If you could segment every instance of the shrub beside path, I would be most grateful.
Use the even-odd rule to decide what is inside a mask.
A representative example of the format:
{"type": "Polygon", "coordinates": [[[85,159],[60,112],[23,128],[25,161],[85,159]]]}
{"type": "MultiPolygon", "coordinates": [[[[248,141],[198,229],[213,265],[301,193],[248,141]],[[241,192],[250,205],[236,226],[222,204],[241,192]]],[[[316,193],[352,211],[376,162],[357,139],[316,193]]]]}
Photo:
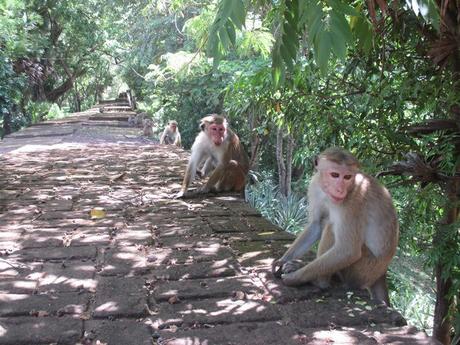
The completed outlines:
{"type": "Polygon", "coordinates": [[[149,345],[155,344],[191,345],[388,344],[435,344],[425,334],[408,325],[398,312],[371,303],[366,292],[335,288],[323,292],[311,286],[286,288],[270,274],[272,258],[280,257],[294,237],[265,220],[238,195],[223,195],[174,201],[170,196],[179,189],[189,152],[170,146],[161,146],[154,141],[140,136],[141,129],[128,126],[127,119],[132,110],[120,100],[104,104],[101,114],[98,107],[62,120],[45,122],[10,135],[0,142],[0,345],[69,344],[149,345]]]}

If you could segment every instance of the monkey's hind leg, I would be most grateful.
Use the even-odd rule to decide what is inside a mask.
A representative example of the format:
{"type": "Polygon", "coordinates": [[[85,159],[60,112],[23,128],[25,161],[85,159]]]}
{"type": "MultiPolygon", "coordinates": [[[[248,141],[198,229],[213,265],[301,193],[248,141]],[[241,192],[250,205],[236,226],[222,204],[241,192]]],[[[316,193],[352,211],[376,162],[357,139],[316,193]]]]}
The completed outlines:
{"type": "Polygon", "coordinates": [[[391,307],[386,279],[386,273],[385,273],[369,288],[370,294],[372,299],[378,300],[383,302],[389,307],[391,307]]]}
{"type": "Polygon", "coordinates": [[[232,159],[226,167],[225,173],[222,177],[217,184],[217,188],[219,191],[228,192],[234,191],[235,192],[240,192],[244,190],[246,180],[245,179],[245,175],[240,165],[232,159]]]}
{"type": "Polygon", "coordinates": [[[371,298],[383,302],[389,306],[390,305],[386,281],[386,272],[388,264],[388,261],[382,258],[375,257],[367,248],[366,246],[363,246],[361,259],[341,271],[341,275],[346,284],[351,288],[360,288],[362,289],[367,288],[370,292],[371,298]]]}

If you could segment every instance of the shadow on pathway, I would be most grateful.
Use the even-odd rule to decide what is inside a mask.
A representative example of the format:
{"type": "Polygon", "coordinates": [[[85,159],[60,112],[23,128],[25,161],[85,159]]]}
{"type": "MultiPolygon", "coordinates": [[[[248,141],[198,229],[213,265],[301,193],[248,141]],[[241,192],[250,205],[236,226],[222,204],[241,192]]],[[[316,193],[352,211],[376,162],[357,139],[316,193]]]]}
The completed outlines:
{"type": "Polygon", "coordinates": [[[189,152],[180,149],[157,145],[155,141],[139,137],[140,129],[127,126],[128,109],[122,102],[104,106],[104,114],[95,108],[67,119],[33,126],[8,137],[0,145],[0,344],[23,345],[41,344],[178,345],[195,345],[382,344],[433,344],[425,334],[405,325],[405,321],[397,312],[371,304],[365,292],[334,289],[323,292],[310,286],[299,288],[286,288],[269,273],[272,260],[283,253],[294,237],[265,220],[236,194],[202,199],[173,200],[170,195],[179,189],[189,152]],[[102,207],[104,211],[91,218],[91,210],[102,207]]]}

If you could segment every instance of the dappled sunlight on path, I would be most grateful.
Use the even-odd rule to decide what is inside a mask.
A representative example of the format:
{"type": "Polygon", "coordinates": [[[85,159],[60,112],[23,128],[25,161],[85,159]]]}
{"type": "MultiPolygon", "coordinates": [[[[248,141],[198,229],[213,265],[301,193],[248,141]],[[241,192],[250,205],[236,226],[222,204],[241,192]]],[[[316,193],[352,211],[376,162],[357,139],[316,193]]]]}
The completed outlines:
{"type": "Polygon", "coordinates": [[[313,287],[287,288],[270,274],[271,261],[283,253],[294,237],[265,220],[238,195],[224,195],[182,200],[171,199],[172,195],[179,190],[189,152],[175,147],[158,145],[155,140],[141,137],[138,129],[126,125],[128,109],[106,107],[101,114],[97,108],[70,118],[24,130],[0,143],[0,344],[28,345],[43,344],[178,345],[357,344],[432,344],[426,335],[407,326],[401,316],[393,310],[374,305],[364,291],[347,291],[339,288],[323,291],[313,287]]]}

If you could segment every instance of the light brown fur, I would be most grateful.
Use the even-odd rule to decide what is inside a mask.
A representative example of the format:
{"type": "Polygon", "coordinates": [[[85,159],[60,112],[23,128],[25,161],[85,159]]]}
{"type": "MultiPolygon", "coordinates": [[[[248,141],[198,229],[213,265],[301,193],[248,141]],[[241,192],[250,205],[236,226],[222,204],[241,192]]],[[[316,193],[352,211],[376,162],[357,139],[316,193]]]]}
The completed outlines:
{"type": "Polygon", "coordinates": [[[181,147],[181,135],[179,131],[178,124],[176,121],[172,120],[170,121],[169,121],[164,130],[160,138],[160,144],[164,144],[169,145],[171,144],[176,146],[181,147]]]}
{"type": "Polygon", "coordinates": [[[147,118],[143,120],[143,135],[148,137],[152,137],[153,135],[153,121],[149,118],[147,118]]]}
{"type": "Polygon", "coordinates": [[[243,148],[238,137],[227,125],[227,121],[222,115],[212,114],[203,118],[200,122],[201,131],[197,136],[192,147],[192,153],[185,174],[181,190],[176,197],[182,197],[195,177],[197,167],[204,162],[204,175],[214,167],[207,182],[199,191],[199,193],[217,192],[240,191],[244,189],[247,174],[249,170],[249,160],[246,153],[243,148]],[[210,132],[209,127],[214,124],[220,129],[224,128],[221,140],[218,145],[213,142],[213,136],[210,132]]]}
{"type": "Polygon", "coordinates": [[[288,285],[298,285],[312,281],[323,287],[327,286],[330,278],[336,272],[349,287],[370,288],[372,297],[389,304],[388,294],[385,280],[387,268],[395,253],[399,234],[397,216],[389,192],[374,178],[358,171],[358,162],[354,163],[351,154],[341,149],[330,149],[322,154],[320,158],[333,161],[337,164],[347,163],[352,175],[344,201],[332,202],[328,194],[323,190],[327,177],[318,172],[313,176],[308,192],[310,212],[310,223],[279,261],[274,262],[273,267],[274,274],[282,273],[283,281],[288,285]],[[320,241],[316,259],[296,271],[292,271],[292,265],[288,263],[304,255],[320,235],[320,241]],[[339,154],[348,158],[335,159],[339,154]]]}

